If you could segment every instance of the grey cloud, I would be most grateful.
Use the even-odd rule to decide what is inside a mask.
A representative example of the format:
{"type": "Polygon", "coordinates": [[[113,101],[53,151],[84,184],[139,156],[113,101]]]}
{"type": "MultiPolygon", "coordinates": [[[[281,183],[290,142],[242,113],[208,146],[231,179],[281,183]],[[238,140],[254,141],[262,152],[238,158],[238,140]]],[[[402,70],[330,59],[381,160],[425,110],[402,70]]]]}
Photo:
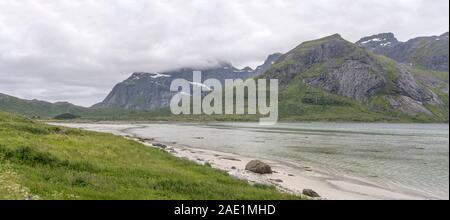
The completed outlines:
{"type": "Polygon", "coordinates": [[[335,33],[339,33],[353,42],[363,36],[386,31],[395,32],[400,39],[405,40],[416,36],[439,34],[447,31],[449,23],[448,0],[338,0],[245,0],[198,0],[188,1],[182,0],[156,1],[94,0],[60,1],[46,0],[0,0],[0,92],[27,98],[36,98],[51,101],[68,101],[86,106],[101,101],[114,84],[129,76],[133,71],[161,71],[186,66],[205,66],[214,64],[218,60],[228,60],[239,67],[259,65],[268,54],[275,52],[285,52],[304,41],[335,33]]]}

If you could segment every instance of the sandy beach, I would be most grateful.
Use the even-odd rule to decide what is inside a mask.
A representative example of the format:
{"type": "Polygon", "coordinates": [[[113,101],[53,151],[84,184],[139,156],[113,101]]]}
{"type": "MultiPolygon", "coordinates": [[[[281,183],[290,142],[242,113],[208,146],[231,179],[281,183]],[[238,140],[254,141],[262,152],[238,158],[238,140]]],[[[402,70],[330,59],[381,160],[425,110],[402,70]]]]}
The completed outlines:
{"type": "Polygon", "coordinates": [[[316,167],[300,167],[295,164],[288,165],[273,161],[261,160],[270,165],[275,173],[261,175],[245,170],[246,165],[249,161],[260,158],[254,158],[217,151],[193,148],[184,146],[178,143],[173,143],[161,142],[151,137],[138,137],[129,130],[137,128],[143,125],[111,124],[88,124],[66,123],[56,123],[58,125],[95,131],[112,133],[116,135],[120,135],[141,142],[147,146],[155,148],[154,144],[164,144],[164,147],[156,147],[168,152],[173,156],[193,161],[199,164],[207,164],[217,169],[222,170],[228,173],[232,176],[252,183],[267,184],[273,185],[282,191],[298,194],[301,194],[304,189],[311,189],[318,193],[321,197],[318,199],[339,200],[364,200],[368,199],[379,200],[391,199],[400,200],[433,199],[416,191],[380,183],[372,182],[366,179],[353,177],[340,174],[336,175],[332,173],[326,172],[316,167]]]}

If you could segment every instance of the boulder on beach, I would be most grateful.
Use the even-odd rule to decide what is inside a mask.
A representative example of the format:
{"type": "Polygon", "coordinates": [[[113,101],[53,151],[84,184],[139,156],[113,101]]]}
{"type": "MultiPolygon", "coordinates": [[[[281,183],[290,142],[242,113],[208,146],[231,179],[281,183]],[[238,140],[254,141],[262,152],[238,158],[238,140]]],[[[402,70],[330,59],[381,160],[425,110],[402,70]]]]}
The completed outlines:
{"type": "Polygon", "coordinates": [[[138,137],[137,139],[141,142],[146,142],[153,141],[153,138],[144,138],[138,137]]]}
{"type": "Polygon", "coordinates": [[[162,144],[158,143],[155,143],[151,144],[155,147],[158,147],[163,149],[167,148],[167,145],[162,144]]]}
{"type": "Polygon", "coordinates": [[[273,181],[278,183],[282,183],[284,181],[280,179],[270,179],[273,181]]]}
{"type": "Polygon", "coordinates": [[[258,160],[252,160],[246,165],[245,169],[255,173],[262,174],[271,174],[272,172],[271,167],[267,164],[258,160]]]}
{"type": "Polygon", "coordinates": [[[304,189],[302,193],[303,194],[310,197],[320,197],[320,195],[318,193],[311,189],[304,189]]]}

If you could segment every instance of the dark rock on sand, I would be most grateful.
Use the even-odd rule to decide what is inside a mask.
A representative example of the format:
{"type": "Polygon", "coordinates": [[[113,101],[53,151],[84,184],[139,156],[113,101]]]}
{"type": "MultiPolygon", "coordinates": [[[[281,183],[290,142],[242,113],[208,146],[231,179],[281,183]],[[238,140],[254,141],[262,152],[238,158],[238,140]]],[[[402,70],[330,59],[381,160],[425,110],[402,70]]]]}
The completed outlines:
{"type": "Polygon", "coordinates": [[[311,167],[304,167],[305,171],[311,172],[312,171],[313,171],[311,167]]]}
{"type": "Polygon", "coordinates": [[[141,142],[145,142],[152,141],[155,139],[151,138],[139,138],[137,139],[141,142]]]}
{"type": "Polygon", "coordinates": [[[223,157],[220,159],[235,161],[242,161],[238,159],[237,158],[229,157],[223,157]]]}
{"type": "Polygon", "coordinates": [[[315,197],[320,197],[320,195],[318,193],[311,189],[304,189],[302,193],[303,194],[307,196],[317,198],[315,197]]]}
{"type": "Polygon", "coordinates": [[[272,170],[270,166],[269,165],[258,160],[252,160],[246,165],[245,169],[255,173],[262,174],[271,174],[272,172],[272,170]]]}
{"type": "Polygon", "coordinates": [[[151,144],[155,147],[158,147],[163,149],[167,148],[167,145],[162,144],[158,143],[153,143],[151,144]]]}
{"type": "Polygon", "coordinates": [[[279,179],[271,179],[275,182],[276,182],[280,183],[284,181],[280,179],[279,179]]]}

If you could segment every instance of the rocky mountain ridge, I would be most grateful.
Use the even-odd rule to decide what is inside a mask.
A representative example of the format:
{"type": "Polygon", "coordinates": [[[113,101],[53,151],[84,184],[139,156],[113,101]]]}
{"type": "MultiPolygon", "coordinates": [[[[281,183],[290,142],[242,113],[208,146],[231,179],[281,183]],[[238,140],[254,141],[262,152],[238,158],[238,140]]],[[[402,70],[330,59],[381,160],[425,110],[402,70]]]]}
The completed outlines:
{"type": "Polygon", "coordinates": [[[405,64],[416,67],[438,71],[449,71],[449,33],[447,32],[439,36],[419,37],[411,39],[405,42],[398,41],[393,33],[386,33],[378,34],[363,38],[355,43],[377,54],[383,55],[405,64]]]}
{"type": "MultiPolygon", "coordinates": [[[[143,73],[145,72],[134,73],[126,80],[116,85],[107,97],[100,103],[93,106],[93,108],[117,108],[131,110],[154,110],[160,108],[168,107],[170,103],[170,100],[174,93],[170,91],[170,85],[173,80],[178,78],[192,81],[192,72],[199,69],[187,68],[182,68],[182,69],[160,73],[143,73]]],[[[212,78],[217,79],[222,83],[224,83],[225,79],[246,79],[255,76],[260,71],[267,68],[268,63],[271,63],[275,56],[270,56],[268,61],[254,70],[249,67],[238,69],[229,63],[225,62],[216,67],[200,69],[202,72],[202,81],[212,78]]],[[[195,86],[203,86],[201,85],[192,85],[195,86]]]]}
{"type": "MultiPolygon", "coordinates": [[[[224,79],[269,78],[279,79],[280,85],[279,97],[280,117],[295,120],[352,120],[370,121],[391,120],[448,122],[448,105],[449,82],[448,71],[438,71],[446,62],[434,62],[429,66],[422,62],[428,59],[416,59],[410,64],[411,54],[416,54],[421,50],[434,60],[439,61],[442,54],[442,48],[448,47],[448,33],[435,37],[416,38],[404,43],[397,40],[393,34],[387,33],[364,38],[356,43],[349,42],[337,34],[315,40],[304,42],[286,53],[278,53],[268,56],[265,62],[254,70],[248,67],[239,69],[227,62],[221,62],[216,66],[202,69],[202,81],[211,78],[219,79],[223,83],[224,79]],[[397,48],[410,48],[401,50],[397,48]]],[[[193,68],[182,68],[175,70],[157,73],[136,72],[122,82],[116,85],[103,101],[89,108],[84,108],[65,103],[48,103],[34,100],[23,100],[0,94],[0,110],[12,111],[30,115],[54,115],[58,113],[72,113],[97,117],[104,115],[118,117],[122,114],[132,117],[136,114],[146,118],[145,112],[157,112],[167,108],[174,93],[170,92],[170,84],[176,77],[192,81],[193,68]]],[[[164,110],[165,117],[171,114],[164,110]]],[[[192,83],[191,86],[204,86],[192,83]]],[[[447,67],[448,65],[448,48],[447,50],[447,67]]],[[[154,114],[148,114],[149,118],[154,114]]]]}
{"type": "MultiPolygon", "coordinates": [[[[303,43],[297,47],[285,54],[275,62],[271,69],[264,73],[262,77],[267,78],[278,78],[287,91],[291,87],[313,87],[327,94],[342,96],[371,107],[372,110],[381,109],[385,112],[396,110],[403,113],[414,116],[421,114],[431,116],[435,115],[428,109],[429,105],[445,110],[444,101],[432,90],[436,88],[431,88],[416,80],[413,75],[414,69],[407,65],[401,64],[385,57],[374,55],[362,47],[345,40],[340,35],[336,34],[323,38],[303,43]]],[[[389,35],[378,36],[383,44],[390,40],[389,35]]],[[[448,81],[440,81],[445,87],[443,91],[448,90],[448,81]]],[[[297,94],[300,98],[306,94],[297,94]]],[[[432,78],[431,75],[425,78],[432,78]]],[[[448,92],[444,96],[448,97],[448,92]]],[[[293,100],[283,100],[287,102],[293,100]]]]}

